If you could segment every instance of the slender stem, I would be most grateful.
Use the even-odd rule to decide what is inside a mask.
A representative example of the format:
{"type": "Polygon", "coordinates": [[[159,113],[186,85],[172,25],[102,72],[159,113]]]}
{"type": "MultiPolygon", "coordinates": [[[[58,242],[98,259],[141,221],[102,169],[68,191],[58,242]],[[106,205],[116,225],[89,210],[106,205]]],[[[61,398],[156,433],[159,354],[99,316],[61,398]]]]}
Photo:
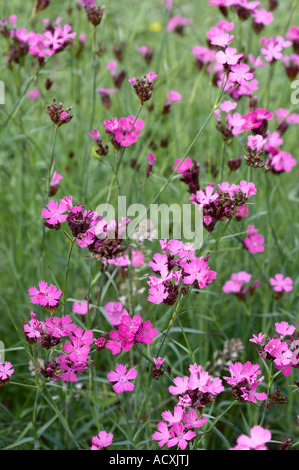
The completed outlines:
{"type": "MultiPolygon", "coordinates": [[[[96,49],[96,33],[97,29],[98,28],[94,27],[92,47],[93,55],[93,73],[92,96],[92,101],[90,125],[90,131],[92,130],[94,121],[95,111],[96,89],[96,76],[97,72],[96,49]]],[[[91,153],[86,151],[86,157],[85,176],[83,194],[83,200],[86,204],[87,196],[88,182],[89,176],[89,172],[90,158],[91,158],[90,154],[91,153]]]]}
{"type": "Polygon", "coordinates": [[[74,238],[71,243],[67,259],[65,273],[64,289],[63,298],[63,314],[65,314],[66,305],[67,291],[68,284],[69,270],[70,261],[73,248],[76,238],[74,238]]]}

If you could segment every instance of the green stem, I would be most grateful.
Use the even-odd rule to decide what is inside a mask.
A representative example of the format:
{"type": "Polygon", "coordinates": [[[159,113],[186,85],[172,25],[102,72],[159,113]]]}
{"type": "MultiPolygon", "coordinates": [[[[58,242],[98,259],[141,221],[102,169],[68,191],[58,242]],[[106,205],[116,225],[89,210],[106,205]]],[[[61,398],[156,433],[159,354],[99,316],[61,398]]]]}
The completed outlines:
{"type": "Polygon", "coordinates": [[[63,314],[65,314],[66,307],[67,289],[68,285],[69,269],[70,261],[73,248],[76,238],[74,238],[71,243],[67,259],[65,273],[64,291],[63,296],[63,314]]]}

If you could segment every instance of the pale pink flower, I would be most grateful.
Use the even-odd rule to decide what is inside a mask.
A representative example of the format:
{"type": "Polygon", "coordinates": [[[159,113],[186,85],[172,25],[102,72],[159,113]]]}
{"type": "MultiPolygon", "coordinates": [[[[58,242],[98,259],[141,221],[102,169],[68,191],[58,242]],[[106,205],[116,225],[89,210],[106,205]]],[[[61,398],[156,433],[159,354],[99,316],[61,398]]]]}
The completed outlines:
{"type": "MultiPolygon", "coordinates": [[[[74,302],[73,305],[72,309],[73,313],[75,313],[81,315],[86,315],[88,310],[88,304],[87,300],[83,300],[79,302],[74,302]]],[[[89,304],[89,311],[92,307],[91,304],[90,306],[89,304]]]]}
{"type": "Polygon", "coordinates": [[[292,291],[293,287],[293,282],[291,278],[290,277],[286,277],[284,278],[283,274],[277,273],[274,277],[269,279],[270,284],[273,288],[274,291],[279,292],[284,292],[282,291],[288,292],[292,291]]]}
{"type": "Polygon", "coordinates": [[[244,434],[240,435],[237,440],[237,445],[229,450],[269,450],[265,445],[265,443],[271,440],[271,433],[269,430],[265,429],[258,425],[255,425],[250,431],[250,437],[244,434]]]}
{"type": "Polygon", "coordinates": [[[0,363],[0,380],[6,380],[13,374],[14,370],[11,363],[7,361],[4,362],[6,363],[0,363]]]}
{"type": "Polygon", "coordinates": [[[246,64],[236,64],[238,65],[234,65],[231,67],[231,71],[229,75],[229,79],[233,82],[243,85],[248,81],[253,79],[254,78],[254,74],[250,72],[250,67],[246,64]]]}
{"type": "Polygon", "coordinates": [[[180,101],[182,97],[179,93],[173,90],[169,90],[166,95],[168,100],[169,101],[174,103],[180,101]]]}
{"type": "Polygon", "coordinates": [[[113,389],[117,394],[122,393],[125,391],[134,391],[134,384],[129,380],[134,380],[137,375],[136,369],[132,368],[127,371],[126,365],[119,364],[115,366],[115,371],[110,371],[107,375],[108,380],[113,383],[114,381],[113,389]]]}

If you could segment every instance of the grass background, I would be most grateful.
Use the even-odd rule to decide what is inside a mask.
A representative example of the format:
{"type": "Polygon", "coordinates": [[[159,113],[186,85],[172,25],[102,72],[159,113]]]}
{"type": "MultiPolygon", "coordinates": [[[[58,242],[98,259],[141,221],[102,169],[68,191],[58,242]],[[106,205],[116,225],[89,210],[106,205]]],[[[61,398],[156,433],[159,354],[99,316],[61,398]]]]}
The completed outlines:
{"type": "MultiPolygon", "coordinates": [[[[6,345],[6,359],[14,363],[14,381],[33,385],[35,378],[29,372],[21,321],[28,321],[31,308],[27,290],[41,279],[63,286],[69,243],[62,233],[46,230],[45,251],[41,252],[43,228],[40,212],[45,203],[46,179],[55,129],[46,112],[46,107],[53,99],[73,107],[71,123],[59,129],[55,149],[55,169],[64,176],[57,198],[70,195],[82,203],[86,176],[86,160],[91,155],[88,177],[87,206],[93,210],[106,200],[111,180],[111,170],[92,154],[92,143],[89,137],[93,89],[92,29],[87,22],[84,11],[75,9],[75,1],[53,2],[45,11],[31,19],[33,2],[8,1],[2,0],[0,18],[14,14],[18,15],[18,27],[43,32],[42,19],[61,16],[63,24],[70,23],[78,34],[85,33],[87,37],[83,52],[78,56],[79,41],[49,62],[29,89],[39,88],[41,98],[33,102],[25,97],[17,114],[1,134],[0,163],[0,278],[1,306],[0,338],[6,345]],[[48,77],[54,82],[49,92],[44,85],[48,77]]],[[[210,267],[219,273],[212,285],[201,292],[193,293],[184,304],[180,317],[197,362],[212,367],[216,350],[222,351],[226,340],[241,339],[244,346],[236,360],[258,362],[258,356],[249,338],[261,331],[273,335],[275,322],[285,320],[292,324],[298,322],[298,164],[289,174],[275,175],[258,170],[249,171],[244,162],[238,172],[231,174],[225,164],[223,181],[236,182],[251,177],[259,192],[250,205],[250,215],[242,222],[232,221],[224,236],[214,249],[215,242],[225,227],[220,223],[209,237],[204,251],[210,254],[210,267]],[[263,283],[247,304],[222,293],[222,286],[232,273],[244,270],[263,283]],[[244,233],[248,224],[254,224],[266,238],[265,253],[253,255],[243,249],[235,235],[244,233]],[[276,304],[268,280],[279,271],[293,278],[295,288],[276,304]]],[[[108,62],[115,59],[112,46],[125,42],[124,59],[117,70],[126,69],[127,78],[155,71],[159,76],[153,95],[154,110],[149,112],[146,105],[140,116],[145,122],[145,128],[137,144],[126,150],[119,177],[122,194],[127,195],[127,203],[149,204],[171,173],[174,161],[183,155],[212,108],[218,93],[207,74],[196,69],[192,52],[193,45],[204,45],[206,32],[222,18],[216,7],[209,7],[205,1],[175,2],[174,13],[192,18],[192,25],[186,28],[184,37],[165,33],[166,19],[162,1],[109,1],[105,1],[107,13],[98,31],[97,40],[105,47],[105,54],[97,60],[96,87],[113,87],[112,79],[105,67],[108,62]],[[182,94],[182,101],[173,105],[173,114],[161,116],[166,93],[171,88],[182,94]],[[153,140],[157,145],[154,175],[145,181],[146,158],[153,140]],[[156,49],[153,63],[148,67],[136,49],[145,44],[156,49]],[[167,136],[169,143],[168,148],[162,148],[159,141],[167,136]],[[130,168],[131,159],[137,159],[140,168],[130,168]],[[161,24],[161,31],[153,32],[153,23],[161,24]]],[[[137,354],[130,354],[123,360],[138,367],[139,376],[134,397],[129,395],[121,405],[106,380],[107,370],[114,367],[114,359],[107,350],[95,357],[94,376],[82,376],[75,387],[47,384],[43,393],[12,385],[1,388],[0,413],[0,447],[22,449],[41,448],[64,449],[88,446],[91,438],[102,428],[115,434],[114,448],[158,448],[150,439],[162,411],[174,407],[174,400],[168,393],[169,382],[166,376],[153,385],[149,380],[149,365],[137,354]],[[136,417],[141,409],[148,419],[139,423],[136,417]]],[[[91,300],[98,308],[125,295],[127,307],[131,302],[144,319],[150,319],[156,328],[164,329],[172,310],[165,305],[156,306],[147,302],[146,266],[132,273],[131,283],[119,276],[104,281],[99,263],[93,262],[91,272],[89,253],[76,247],[71,260],[68,297],[78,299],[86,297],[90,275],[92,279],[91,300]]],[[[288,437],[298,439],[296,416],[299,412],[297,393],[293,387],[294,374],[286,378],[280,376],[274,381],[288,397],[287,405],[273,407],[265,416],[265,422],[272,432],[272,439],[279,441],[288,437]]],[[[203,442],[208,449],[219,449],[234,445],[236,436],[260,421],[264,411],[251,405],[234,408],[203,442]]],[[[256,74],[259,81],[258,104],[273,112],[280,107],[290,108],[291,87],[281,62],[272,69],[259,69],[256,74]]],[[[190,153],[201,164],[201,183],[220,182],[220,170],[216,178],[203,166],[207,157],[220,169],[222,156],[222,141],[213,117],[190,153]]],[[[139,102],[126,79],[120,92],[112,96],[112,105],[109,111],[104,108],[97,93],[93,127],[99,129],[104,143],[108,143],[103,126],[103,120],[137,113],[139,102]]],[[[0,78],[6,85],[6,104],[0,107],[1,123],[5,121],[32,73],[30,57],[26,58],[24,65],[8,70],[6,58],[2,55],[0,63],[0,78]]],[[[162,352],[176,375],[186,375],[191,361],[180,327],[176,322],[162,352]]],[[[291,24],[298,24],[299,13],[295,2],[283,1],[274,13],[276,19],[265,31],[265,36],[283,35],[291,24]]],[[[259,39],[252,31],[250,20],[242,24],[236,20],[234,46],[257,56],[260,48],[259,39]]],[[[158,203],[188,203],[188,194],[183,184],[176,180],[170,184],[158,199],[158,203]]],[[[286,134],[283,149],[297,157],[297,126],[292,126],[286,134]]],[[[207,415],[218,416],[231,400],[229,392],[218,397],[217,406],[207,409],[207,415]]],[[[246,144],[245,134],[237,137],[228,152],[227,158],[236,158],[246,144]]],[[[110,330],[99,308],[95,309],[93,327],[100,331],[110,330]]],[[[143,248],[148,259],[159,249],[157,242],[146,242],[143,248]]],[[[244,97],[238,105],[237,111],[246,114],[249,100],[244,97]]],[[[161,337],[146,352],[155,357],[161,337]]],[[[6,51],[5,39],[0,37],[1,50],[6,51]]],[[[112,202],[119,194],[114,186],[112,202]]],[[[267,383],[268,376],[264,363],[262,367],[267,383]]],[[[226,375],[220,366],[214,372],[226,375]]],[[[274,119],[270,124],[270,131],[275,130],[274,119]]]]}

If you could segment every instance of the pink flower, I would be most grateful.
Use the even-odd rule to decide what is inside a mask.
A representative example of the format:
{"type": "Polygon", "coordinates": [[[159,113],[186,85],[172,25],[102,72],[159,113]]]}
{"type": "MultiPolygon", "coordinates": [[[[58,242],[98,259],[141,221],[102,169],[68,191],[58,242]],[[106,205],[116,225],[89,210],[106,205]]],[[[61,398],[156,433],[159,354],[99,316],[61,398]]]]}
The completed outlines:
{"type": "Polygon", "coordinates": [[[297,162],[290,153],[284,151],[280,151],[270,159],[269,162],[270,167],[273,168],[274,172],[277,173],[286,172],[290,172],[293,166],[294,166],[298,163],[297,162]]]}
{"type": "Polygon", "coordinates": [[[92,443],[91,450],[100,450],[105,449],[112,444],[113,440],[113,435],[112,433],[108,433],[108,435],[106,431],[100,431],[97,435],[92,438],[92,443]]]}
{"type": "Polygon", "coordinates": [[[258,152],[259,151],[263,148],[267,141],[267,139],[264,139],[262,135],[256,134],[258,135],[249,135],[248,138],[248,147],[253,150],[258,152]]]}
{"type": "Polygon", "coordinates": [[[266,9],[263,8],[259,10],[254,10],[252,13],[253,18],[255,23],[257,24],[268,25],[274,20],[273,13],[266,10],[266,9]]]}
{"type": "Polygon", "coordinates": [[[192,159],[188,157],[183,161],[180,159],[175,160],[175,166],[172,168],[173,170],[178,172],[179,173],[184,173],[190,169],[193,165],[192,159]]]}
{"type": "Polygon", "coordinates": [[[279,323],[275,323],[275,328],[277,333],[281,335],[281,339],[282,338],[286,336],[292,336],[296,329],[296,327],[292,325],[290,325],[285,321],[283,321],[279,323]]]}
{"type": "Polygon", "coordinates": [[[112,444],[113,440],[113,435],[112,433],[108,433],[108,435],[106,431],[100,431],[97,435],[92,438],[92,443],[91,450],[100,450],[105,449],[112,444]]]}
{"type": "Polygon", "coordinates": [[[132,257],[132,266],[134,267],[138,267],[143,265],[144,263],[144,256],[143,252],[132,249],[131,253],[132,257]]]}
{"type": "Polygon", "coordinates": [[[147,157],[148,159],[148,161],[151,166],[155,164],[154,163],[156,162],[156,156],[153,154],[149,152],[147,157]]]}
{"type": "Polygon", "coordinates": [[[178,377],[174,378],[174,387],[173,385],[169,386],[169,392],[173,395],[182,395],[188,390],[189,382],[189,377],[187,376],[183,376],[185,377],[178,377]]]}
{"type": "Polygon", "coordinates": [[[227,113],[229,113],[234,110],[237,106],[237,104],[236,102],[226,101],[222,103],[221,102],[220,106],[219,106],[221,110],[227,113]]]}
{"type": "Polygon", "coordinates": [[[39,291],[36,287],[32,287],[27,291],[31,297],[31,303],[36,304],[42,305],[46,307],[56,307],[59,303],[59,298],[61,297],[62,293],[56,286],[52,284],[48,285],[45,281],[40,281],[38,285],[39,285],[39,291]]]}
{"type": "Polygon", "coordinates": [[[77,328],[75,324],[72,323],[72,318],[66,315],[61,318],[56,316],[50,318],[46,318],[44,322],[47,333],[52,335],[53,337],[58,338],[68,336],[74,333],[77,328]]]}
{"type": "Polygon", "coordinates": [[[147,344],[151,344],[153,339],[158,335],[158,331],[157,330],[153,328],[151,321],[147,320],[148,321],[142,322],[142,323],[138,329],[138,330],[135,337],[136,341],[147,344]]]}
{"type": "Polygon", "coordinates": [[[255,425],[250,431],[250,437],[244,434],[240,435],[237,440],[237,445],[233,448],[229,450],[269,450],[265,445],[265,443],[271,440],[271,433],[269,430],[265,429],[258,425],[255,425]]]}
{"type": "Polygon", "coordinates": [[[98,130],[94,128],[92,131],[93,132],[88,133],[88,134],[91,138],[95,140],[99,140],[100,138],[100,134],[98,130]]]}
{"type": "Polygon", "coordinates": [[[55,225],[59,223],[64,222],[67,218],[68,214],[63,214],[68,210],[66,204],[63,200],[59,202],[59,203],[53,200],[47,204],[47,210],[46,208],[42,209],[41,214],[43,218],[48,219],[47,223],[51,225],[55,225]]]}
{"type": "Polygon", "coordinates": [[[170,19],[167,25],[167,32],[170,32],[176,30],[177,28],[189,25],[191,22],[191,20],[185,17],[175,16],[171,18],[170,19]]]}
{"type": "Polygon", "coordinates": [[[60,120],[63,121],[64,121],[68,118],[69,114],[66,112],[62,112],[60,115],[60,120]]]}
{"type": "Polygon", "coordinates": [[[291,278],[289,277],[284,278],[283,274],[277,273],[274,277],[269,279],[270,284],[273,288],[274,291],[279,292],[284,292],[282,291],[288,292],[292,291],[293,287],[293,282],[291,278]]]}
{"type": "Polygon", "coordinates": [[[152,436],[152,440],[156,440],[161,442],[158,442],[159,447],[161,447],[168,443],[168,442],[173,435],[173,433],[171,429],[169,429],[167,423],[163,422],[159,422],[157,426],[158,431],[156,431],[152,436]]]}
{"type": "Polygon", "coordinates": [[[120,325],[122,317],[127,314],[127,312],[124,307],[122,303],[123,302],[108,302],[105,306],[104,308],[107,315],[111,323],[111,325],[116,326],[120,325]]]}
{"type": "MultiPolygon", "coordinates": [[[[86,315],[88,310],[87,301],[88,300],[83,300],[80,302],[74,302],[73,305],[72,312],[81,315],[86,315]]],[[[91,307],[93,306],[89,305],[89,309],[93,308],[91,307]]]]}
{"type": "Polygon", "coordinates": [[[167,92],[166,96],[168,100],[169,101],[173,103],[176,102],[180,101],[182,97],[179,93],[173,90],[171,90],[167,92]]]}
{"type": "Polygon", "coordinates": [[[229,75],[229,79],[233,82],[243,85],[248,81],[254,78],[254,74],[250,72],[250,67],[246,64],[236,64],[238,65],[234,65],[231,67],[231,71],[229,75]]]}
{"type": "Polygon", "coordinates": [[[6,363],[0,363],[0,380],[6,380],[13,374],[14,370],[11,363],[7,361],[4,362],[6,363]]]}
{"type": "Polygon", "coordinates": [[[256,229],[254,225],[249,225],[247,229],[247,236],[244,240],[244,244],[249,251],[251,253],[264,252],[265,249],[264,244],[264,238],[262,235],[258,234],[258,229],[256,229]]]}
{"type": "Polygon", "coordinates": [[[114,371],[110,371],[107,375],[108,380],[111,382],[116,382],[113,386],[113,390],[117,393],[122,393],[125,391],[130,391],[134,390],[134,385],[129,381],[136,378],[137,374],[136,369],[132,368],[127,371],[127,367],[121,364],[117,364],[114,371]]]}
{"type": "Polygon", "coordinates": [[[240,59],[242,59],[244,55],[243,53],[239,54],[237,54],[237,49],[229,47],[224,50],[226,51],[220,51],[216,53],[215,58],[217,62],[217,63],[221,64],[236,65],[240,59]]]}
{"type": "Polygon", "coordinates": [[[172,447],[176,445],[181,449],[184,450],[187,446],[189,441],[196,437],[196,435],[194,431],[187,430],[189,431],[185,432],[185,428],[186,429],[184,424],[180,422],[181,423],[176,423],[172,426],[172,430],[174,434],[174,438],[173,436],[168,442],[167,445],[168,447],[172,447]]]}
{"type": "Polygon", "coordinates": [[[64,177],[55,170],[52,177],[50,184],[50,186],[54,187],[59,185],[60,182],[63,178],[64,177]]]}
{"type": "Polygon", "coordinates": [[[163,284],[157,284],[159,285],[151,286],[149,290],[149,295],[147,299],[150,302],[154,303],[158,305],[164,301],[168,296],[169,295],[165,288],[163,284]]]}
{"type": "Polygon", "coordinates": [[[223,47],[223,48],[227,46],[231,43],[234,38],[234,36],[227,33],[223,33],[213,37],[211,40],[211,44],[214,45],[221,47],[223,47]]]}
{"type": "Polygon", "coordinates": [[[39,98],[40,94],[39,90],[38,89],[34,89],[36,90],[33,90],[27,93],[27,97],[32,100],[39,98]]]}

